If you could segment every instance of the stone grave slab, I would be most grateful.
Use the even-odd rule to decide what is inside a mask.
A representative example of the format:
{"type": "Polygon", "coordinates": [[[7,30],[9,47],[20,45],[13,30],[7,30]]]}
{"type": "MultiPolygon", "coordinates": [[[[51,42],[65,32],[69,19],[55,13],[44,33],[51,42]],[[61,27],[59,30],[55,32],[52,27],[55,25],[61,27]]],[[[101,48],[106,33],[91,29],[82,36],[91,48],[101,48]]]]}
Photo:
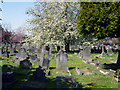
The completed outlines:
{"type": "Polygon", "coordinates": [[[76,66],[76,71],[78,75],[90,75],[95,74],[94,71],[90,72],[89,69],[85,68],[87,69],[80,69],[77,67],[76,66]]]}
{"type": "Polygon", "coordinates": [[[80,88],[80,86],[75,80],[73,77],[65,76],[57,76],[56,79],[57,83],[56,81],[57,88],[80,88]]]}

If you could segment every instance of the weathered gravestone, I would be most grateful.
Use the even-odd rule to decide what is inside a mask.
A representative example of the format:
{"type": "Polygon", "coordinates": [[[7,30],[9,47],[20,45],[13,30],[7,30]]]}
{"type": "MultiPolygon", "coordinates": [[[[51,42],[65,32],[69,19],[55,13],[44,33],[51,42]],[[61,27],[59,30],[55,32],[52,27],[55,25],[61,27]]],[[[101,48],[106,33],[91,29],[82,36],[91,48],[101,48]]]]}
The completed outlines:
{"type": "Polygon", "coordinates": [[[31,55],[30,58],[31,61],[36,62],[37,60],[37,55],[35,54],[36,55],[31,55]]]}
{"type": "Polygon", "coordinates": [[[48,58],[42,57],[44,58],[41,58],[39,62],[39,66],[40,66],[44,69],[49,69],[50,65],[50,60],[48,58]]]}
{"type": "Polygon", "coordinates": [[[17,44],[16,47],[17,50],[19,51],[21,47],[21,44],[17,44]]]}
{"type": "Polygon", "coordinates": [[[57,66],[56,67],[57,70],[68,70],[67,60],[68,56],[63,50],[60,50],[56,55],[57,66]]]}
{"type": "Polygon", "coordinates": [[[83,58],[83,49],[80,49],[80,51],[78,55],[80,58],[83,58]]]}
{"type": "Polygon", "coordinates": [[[0,46],[0,60],[2,60],[2,48],[0,46]]]}
{"type": "Polygon", "coordinates": [[[9,56],[8,52],[5,51],[3,55],[3,57],[5,57],[9,58],[9,56]]]}
{"type": "Polygon", "coordinates": [[[31,69],[32,68],[32,64],[29,60],[25,59],[26,60],[20,61],[20,65],[19,66],[20,68],[31,69]]]}
{"type": "Polygon", "coordinates": [[[112,55],[113,54],[112,47],[108,46],[107,50],[107,54],[110,55],[112,55]]]}
{"type": "Polygon", "coordinates": [[[90,56],[91,51],[91,47],[89,46],[84,46],[83,49],[83,60],[91,61],[92,60],[90,56]]]}
{"type": "Polygon", "coordinates": [[[14,49],[11,44],[10,49],[10,55],[14,55],[14,49]]]}
{"type": "Polygon", "coordinates": [[[28,56],[26,52],[25,48],[21,48],[19,52],[18,53],[18,58],[19,56],[18,60],[20,61],[26,59],[28,56]]]}
{"type": "Polygon", "coordinates": [[[96,73],[94,71],[90,72],[88,68],[84,69],[80,69],[77,67],[76,66],[76,71],[78,75],[91,75],[96,73]]]}
{"type": "Polygon", "coordinates": [[[102,51],[101,55],[104,56],[106,56],[105,49],[104,50],[105,45],[103,43],[102,46],[102,51]]]}
{"type": "Polygon", "coordinates": [[[41,66],[41,68],[43,63],[44,57],[44,45],[43,45],[41,50],[40,59],[39,66],[41,66]]]}
{"type": "Polygon", "coordinates": [[[34,53],[35,52],[35,48],[33,46],[29,49],[28,50],[30,54],[30,55],[34,53]]]}

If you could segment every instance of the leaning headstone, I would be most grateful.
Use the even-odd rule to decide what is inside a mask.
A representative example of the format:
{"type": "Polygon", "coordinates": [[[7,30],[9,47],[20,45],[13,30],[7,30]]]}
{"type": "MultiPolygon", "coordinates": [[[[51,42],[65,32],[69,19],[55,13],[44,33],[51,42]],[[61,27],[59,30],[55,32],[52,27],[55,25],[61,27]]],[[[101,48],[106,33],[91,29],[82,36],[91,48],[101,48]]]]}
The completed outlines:
{"type": "Polygon", "coordinates": [[[67,60],[68,56],[63,50],[60,50],[56,55],[57,67],[56,65],[57,68],[55,69],[60,70],[68,70],[67,60]]]}
{"type": "Polygon", "coordinates": [[[20,63],[19,67],[22,68],[27,69],[31,69],[32,68],[32,64],[29,60],[25,59],[26,60],[20,61],[20,63]]]}

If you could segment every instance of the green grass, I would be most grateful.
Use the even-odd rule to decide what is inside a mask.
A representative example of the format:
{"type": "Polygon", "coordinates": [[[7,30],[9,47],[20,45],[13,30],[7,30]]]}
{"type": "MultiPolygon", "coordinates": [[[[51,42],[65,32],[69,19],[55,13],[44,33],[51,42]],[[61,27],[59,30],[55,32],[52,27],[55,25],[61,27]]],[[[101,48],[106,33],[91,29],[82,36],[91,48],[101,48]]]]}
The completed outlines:
{"type": "MultiPolygon", "coordinates": [[[[112,75],[105,75],[100,73],[98,69],[96,69],[96,67],[90,64],[87,64],[82,61],[82,59],[72,53],[68,53],[68,55],[72,55],[72,57],[68,57],[68,66],[71,73],[71,76],[75,78],[76,81],[80,84],[82,88],[118,88],[118,82],[115,80],[114,80],[112,75]],[[94,75],[77,75],[76,71],[75,70],[76,67],[79,67],[79,69],[85,69],[86,67],[90,68],[91,71],[94,70],[96,74],[94,75]]],[[[63,71],[64,72],[60,71],[59,73],[55,73],[57,72],[56,69],[56,60],[55,55],[57,54],[54,54],[54,57],[51,59],[50,64],[50,76],[46,76],[47,79],[46,88],[55,88],[56,86],[56,76],[69,76],[68,73],[69,72],[63,71]]],[[[17,79],[17,83],[15,84],[13,88],[20,87],[20,84],[23,82],[28,80],[30,75],[32,75],[34,69],[35,71],[35,68],[38,68],[38,65],[39,61],[38,61],[34,63],[32,61],[32,68],[33,68],[30,73],[30,74],[23,76],[15,76],[15,79],[17,79]]],[[[19,67],[19,61],[17,60],[15,56],[11,56],[13,57],[7,61],[7,58],[3,58],[2,61],[2,65],[7,64],[9,64],[15,66],[16,67],[10,70],[13,70],[19,67]],[[10,61],[14,60],[18,63],[13,63],[10,61]],[[9,60],[9,63],[8,62],[9,60]]],[[[106,58],[99,58],[95,59],[95,60],[100,62],[101,64],[106,63],[112,63],[106,58]]],[[[27,71],[28,70],[18,69],[18,73],[19,72],[23,73],[27,71]]],[[[112,55],[112,56],[107,55],[107,57],[111,57],[117,59],[117,53],[116,55],[112,55]]],[[[94,56],[99,54],[92,53],[94,54],[91,54],[91,58],[94,59],[94,56]]],[[[5,68],[2,69],[5,70],[5,68]]]]}

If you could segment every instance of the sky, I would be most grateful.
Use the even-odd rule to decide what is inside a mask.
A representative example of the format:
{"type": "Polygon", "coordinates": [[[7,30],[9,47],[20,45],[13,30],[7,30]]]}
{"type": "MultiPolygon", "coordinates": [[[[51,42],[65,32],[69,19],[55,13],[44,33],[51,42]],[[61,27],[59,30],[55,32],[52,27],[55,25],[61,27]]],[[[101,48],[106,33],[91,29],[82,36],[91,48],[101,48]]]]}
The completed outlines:
{"type": "MultiPolygon", "coordinates": [[[[25,13],[28,9],[34,7],[34,2],[30,1],[32,2],[6,2],[2,3],[2,23],[3,25],[6,24],[10,25],[12,30],[15,31],[15,29],[19,28],[19,27],[24,25],[26,23],[26,19],[27,21],[30,17],[26,14],[25,13]]],[[[23,1],[25,0],[21,0],[23,1]]]]}

